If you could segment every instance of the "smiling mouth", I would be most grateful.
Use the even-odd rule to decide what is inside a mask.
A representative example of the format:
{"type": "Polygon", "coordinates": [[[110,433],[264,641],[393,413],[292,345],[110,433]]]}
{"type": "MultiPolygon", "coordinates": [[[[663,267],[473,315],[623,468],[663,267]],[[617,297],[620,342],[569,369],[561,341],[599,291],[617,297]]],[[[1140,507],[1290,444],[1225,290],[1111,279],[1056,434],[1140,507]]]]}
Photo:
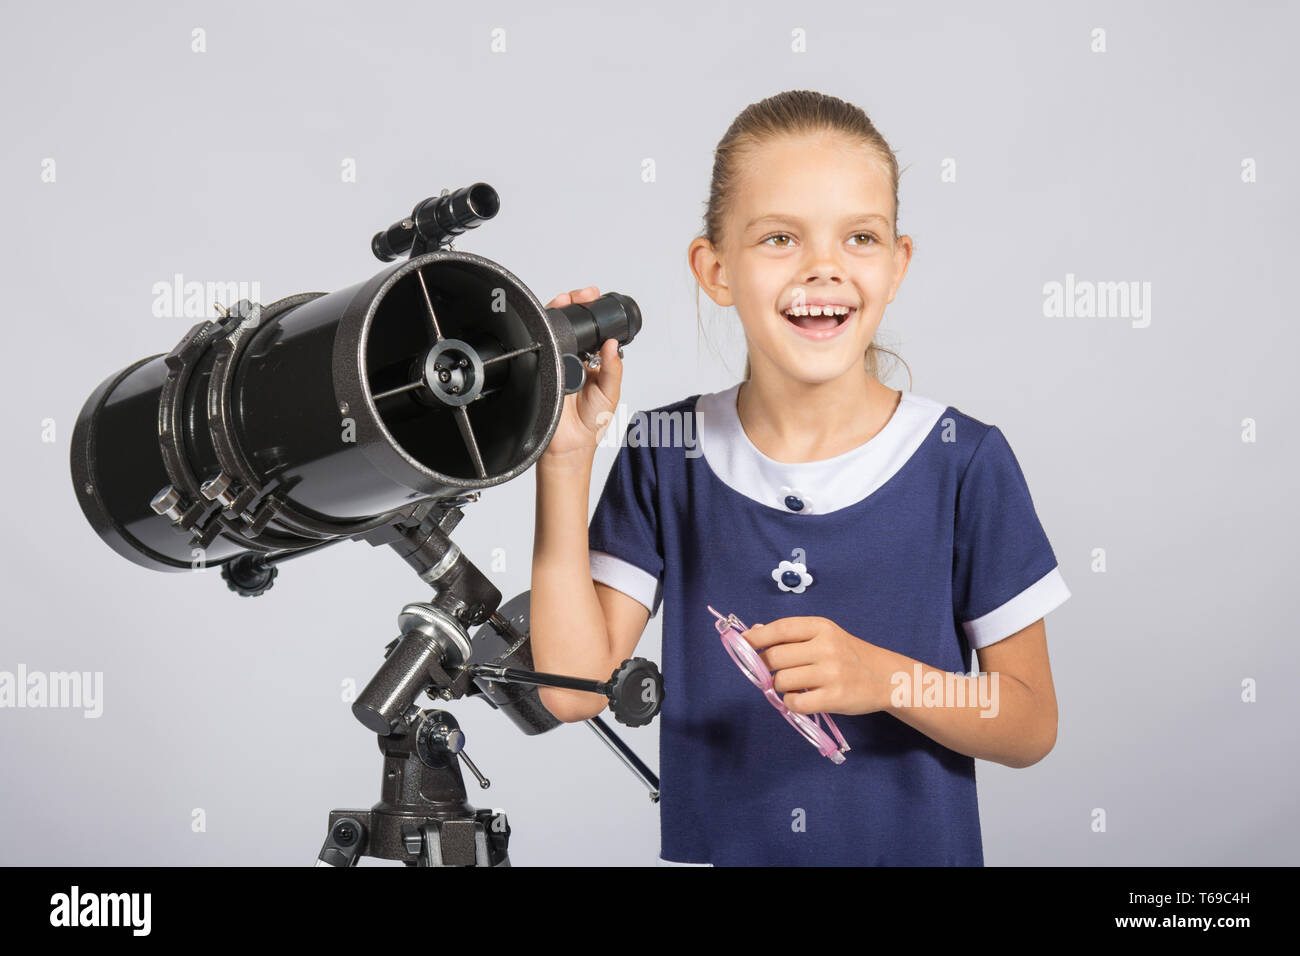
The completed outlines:
{"type": "Polygon", "coordinates": [[[781,312],[786,321],[806,331],[827,331],[836,328],[851,319],[856,313],[857,308],[852,308],[844,315],[821,315],[817,316],[805,315],[793,315],[788,312],[781,312]]]}

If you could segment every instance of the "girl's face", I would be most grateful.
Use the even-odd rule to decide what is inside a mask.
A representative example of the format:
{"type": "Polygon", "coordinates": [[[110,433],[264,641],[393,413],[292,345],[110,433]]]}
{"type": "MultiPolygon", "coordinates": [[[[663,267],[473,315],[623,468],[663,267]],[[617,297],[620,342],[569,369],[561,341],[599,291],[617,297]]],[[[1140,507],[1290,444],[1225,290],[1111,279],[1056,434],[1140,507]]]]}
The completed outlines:
{"type": "Polygon", "coordinates": [[[697,280],[719,306],[735,305],[745,331],[753,376],[775,374],[808,384],[825,383],[862,368],[863,357],[906,272],[913,248],[910,237],[893,238],[893,191],[886,168],[865,147],[833,132],[773,139],[751,153],[726,220],[719,250],[700,238],[691,243],[690,258],[697,280]],[[804,317],[791,313],[792,308],[810,313],[804,317]]]}

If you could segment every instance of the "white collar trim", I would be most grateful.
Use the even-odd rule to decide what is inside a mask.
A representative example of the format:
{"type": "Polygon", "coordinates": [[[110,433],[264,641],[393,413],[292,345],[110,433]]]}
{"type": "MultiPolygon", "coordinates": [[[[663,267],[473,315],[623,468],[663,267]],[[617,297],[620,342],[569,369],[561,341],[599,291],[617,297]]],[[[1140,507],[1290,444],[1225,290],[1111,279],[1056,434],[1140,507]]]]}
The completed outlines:
{"type": "Polygon", "coordinates": [[[900,401],[888,423],[870,441],[833,458],[809,462],[786,463],[771,459],[754,446],[740,422],[736,401],[741,382],[725,390],[698,396],[696,407],[696,433],[705,461],[722,482],[750,499],[788,514],[824,514],[840,510],[865,499],[893,476],[910,459],[948,406],[908,391],[902,391],[900,401]]]}

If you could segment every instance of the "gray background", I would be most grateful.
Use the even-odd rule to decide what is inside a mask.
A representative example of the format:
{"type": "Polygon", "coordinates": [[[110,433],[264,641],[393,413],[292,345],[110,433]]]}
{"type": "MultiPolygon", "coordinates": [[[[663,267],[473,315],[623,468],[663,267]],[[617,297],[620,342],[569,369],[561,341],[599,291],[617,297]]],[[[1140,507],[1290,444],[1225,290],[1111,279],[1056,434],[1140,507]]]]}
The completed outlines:
{"type": "MultiPolygon", "coordinates": [[[[222,4],[6,4],[0,47],[6,138],[0,181],[6,322],[2,415],[5,439],[4,625],[0,669],[104,671],[104,716],[92,721],[70,710],[0,710],[0,863],[311,864],[332,807],[369,806],[378,796],[380,756],[341,698],[341,682],[369,678],[405,604],[428,593],[396,555],[351,542],[288,565],[268,596],[238,599],[213,572],[162,575],[121,560],[93,535],[72,496],[67,448],[78,409],[99,381],[138,358],[167,351],[197,319],[152,316],[153,283],[170,279],[260,281],[263,299],[345,287],[377,271],[367,240],[425,196],[483,179],[501,192],[502,213],[457,246],[504,263],[543,299],[586,283],[635,296],[647,324],[628,359],[622,402],[635,411],[737,382],[745,359],[737,316],[703,298],[701,329],[684,249],[699,227],[714,145],[743,106],[788,87],[825,90],[862,105],[894,146],[903,167],[900,227],[916,239],[916,258],[884,327],[913,370],[912,390],[1001,427],[1015,450],[1073,596],[1047,623],[1061,718],[1056,750],[1030,769],[977,765],[988,864],[1297,864],[1297,640],[1286,609],[1297,534],[1293,272],[1297,251],[1295,4],[895,4],[829,3],[484,5],[222,4]],[[1070,273],[1083,280],[1151,282],[1153,321],[1045,318],[1042,287],[1070,273]],[[790,52],[793,29],[807,30],[808,53],[790,52]],[[193,28],[206,29],[207,53],[190,52],[193,28]],[[1240,701],[1245,678],[1258,681],[1258,702],[1240,701]],[[341,182],[341,162],[356,159],[358,182],[341,182]],[[40,181],[43,159],[56,159],[57,182],[40,181]],[[1258,182],[1242,183],[1241,162],[1257,161],[1258,182]],[[207,832],[191,832],[192,809],[205,809],[207,832]],[[1096,27],[1106,29],[1106,53],[1089,51],[1096,27]],[[940,181],[944,159],[957,161],[957,182],[940,181]],[[1091,830],[1093,808],[1107,811],[1106,833],[1091,830]],[[1257,421],[1258,442],[1240,440],[1246,418],[1257,421]],[[640,181],[644,158],[655,159],[657,181],[640,181]],[[508,50],[490,52],[498,27],[508,50]]],[[[654,863],[658,814],[633,779],[580,724],[528,739],[478,700],[452,705],[493,788],[470,799],[508,810],[516,865],[654,863]]],[[[474,559],[511,596],[530,585],[532,474],[487,492],[455,534],[474,559]]],[[[654,726],[625,736],[657,768],[654,726]]],[[[615,451],[604,447],[597,458],[592,506],[615,451]]],[[[638,650],[658,658],[658,618],[638,650]]]]}

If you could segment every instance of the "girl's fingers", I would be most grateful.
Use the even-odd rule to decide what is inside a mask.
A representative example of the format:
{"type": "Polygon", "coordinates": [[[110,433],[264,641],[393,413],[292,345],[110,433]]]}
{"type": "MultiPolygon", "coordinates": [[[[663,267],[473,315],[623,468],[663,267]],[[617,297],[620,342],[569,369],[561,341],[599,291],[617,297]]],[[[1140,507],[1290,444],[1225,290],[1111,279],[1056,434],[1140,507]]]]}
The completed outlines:
{"type": "Polygon", "coordinates": [[[594,286],[589,286],[582,289],[577,289],[557,295],[551,302],[547,304],[546,308],[561,308],[576,302],[588,302],[600,297],[598,287],[594,286]]]}
{"type": "Polygon", "coordinates": [[[618,343],[616,339],[611,338],[602,343],[600,351],[601,365],[596,374],[597,386],[612,406],[616,404],[620,392],[622,373],[622,359],[618,354],[618,343]]]}

